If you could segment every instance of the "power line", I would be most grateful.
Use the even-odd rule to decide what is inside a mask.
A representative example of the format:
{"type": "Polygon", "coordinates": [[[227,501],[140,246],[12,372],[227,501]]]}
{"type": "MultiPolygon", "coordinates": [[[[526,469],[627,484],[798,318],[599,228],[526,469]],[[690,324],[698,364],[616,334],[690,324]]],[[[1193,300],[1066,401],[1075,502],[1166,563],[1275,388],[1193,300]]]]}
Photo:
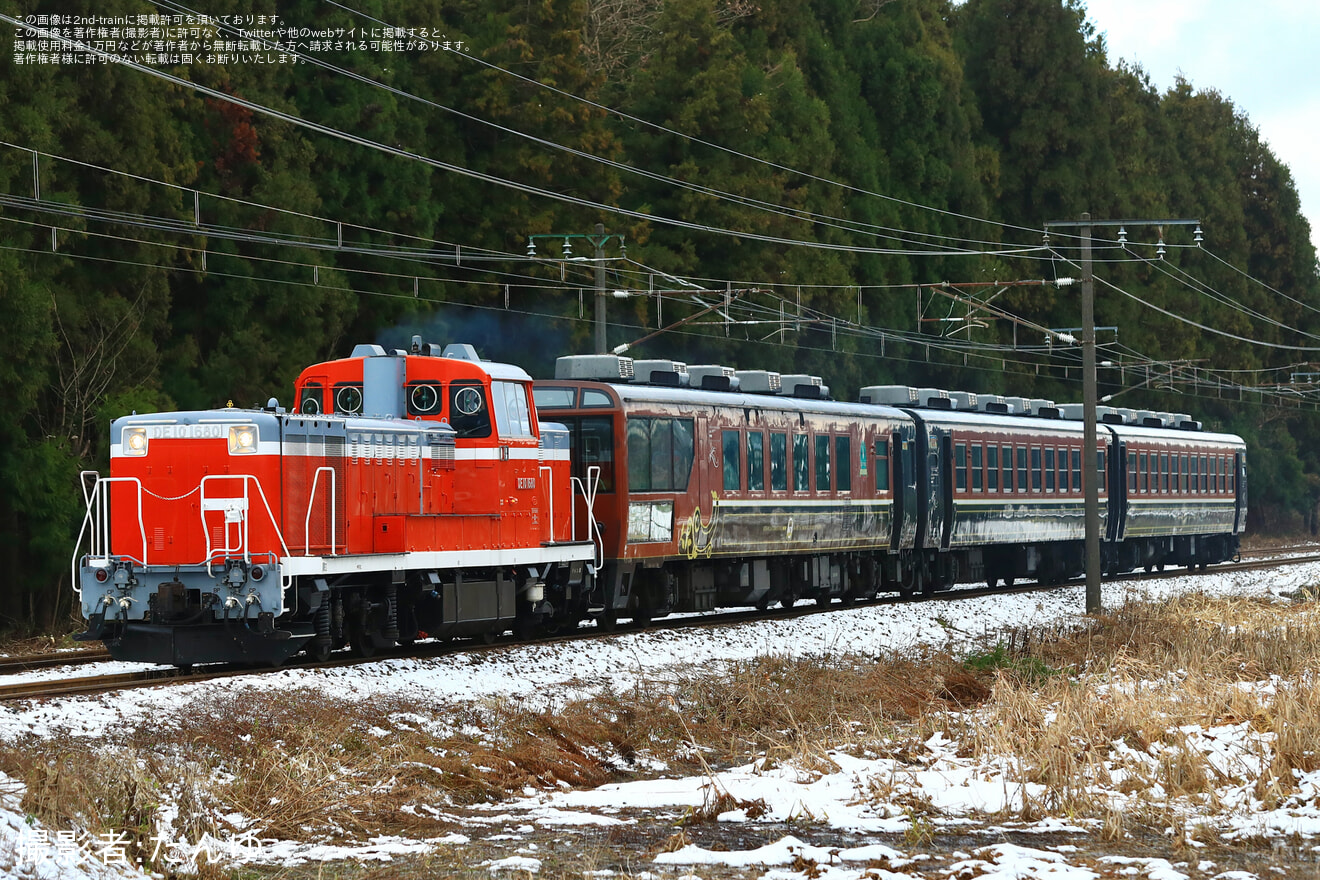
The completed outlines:
{"type": "MultiPolygon", "coordinates": [[[[900,205],[959,219],[988,224],[1001,228],[1038,234],[1038,229],[996,221],[934,207],[850,185],[735,150],[620,111],[508,70],[488,61],[459,51],[460,57],[531,85],[549,91],[612,115],[736,157],[854,193],[879,199],[900,205]]],[[[387,22],[333,0],[325,0],[325,2],[365,19],[389,27],[387,22]]],[[[411,29],[397,28],[408,33],[410,37],[434,46],[439,44],[417,35],[411,29]]]]}
{"type": "Polygon", "coordinates": [[[253,112],[328,136],[394,156],[419,162],[477,180],[525,193],[644,221],[753,241],[822,250],[872,254],[923,256],[1006,256],[1027,251],[1040,251],[1039,247],[980,252],[970,251],[926,251],[848,246],[780,237],[691,222],[609,205],[476,171],[346,132],[207,87],[141,64],[129,58],[111,54],[75,39],[28,24],[1,12],[0,19],[42,37],[67,44],[85,52],[116,61],[128,67],[173,84],[249,110],[253,112]]]}
{"type": "MultiPolygon", "coordinates": [[[[581,150],[470,114],[322,60],[314,56],[297,52],[296,48],[274,44],[241,28],[220,22],[220,28],[242,36],[255,39],[268,47],[276,46],[283,52],[333,73],[495,130],[522,138],[541,146],[682,189],[807,223],[815,223],[843,231],[894,239],[914,246],[924,243],[904,236],[910,235],[980,245],[1001,246],[1002,242],[920,232],[876,224],[795,208],[789,208],[747,195],[730,192],[651,171],[581,150]]],[[[151,0],[156,6],[172,11],[198,15],[196,11],[170,0],[151,0]]]]}

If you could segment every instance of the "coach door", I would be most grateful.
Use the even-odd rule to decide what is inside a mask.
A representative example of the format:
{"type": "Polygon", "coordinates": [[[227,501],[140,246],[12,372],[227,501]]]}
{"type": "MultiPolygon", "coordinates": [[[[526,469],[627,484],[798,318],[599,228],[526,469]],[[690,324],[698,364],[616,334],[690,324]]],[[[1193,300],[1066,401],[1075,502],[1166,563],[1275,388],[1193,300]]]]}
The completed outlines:
{"type": "Polygon", "coordinates": [[[1234,461],[1235,485],[1235,507],[1234,534],[1244,531],[1247,508],[1247,489],[1246,458],[1245,453],[1236,453],[1234,461]]]}
{"type": "Polygon", "coordinates": [[[1106,532],[1106,541],[1115,542],[1124,540],[1128,504],[1129,466],[1126,442],[1119,441],[1115,444],[1109,457],[1108,494],[1109,517],[1106,532]]]}
{"type": "Polygon", "coordinates": [[[891,552],[914,547],[917,529],[918,489],[918,476],[914,459],[916,448],[914,431],[908,426],[903,426],[891,434],[891,485],[893,489],[893,521],[890,544],[891,552]]]}
{"type": "MultiPolygon", "coordinates": [[[[939,547],[946,550],[950,548],[955,510],[954,495],[955,482],[952,471],[954,459],[952,435],[947,433],[939,438],[940,456],[930,462],[932,486],[939,486],[938,495],[934,491],[931,496],[940,498],[941,504],[937,515],[933,515],[931,520],[933,528],[938,522],[940,531],[939,547]]],[[[932,435],[931,449],[935,449],[935,439],[932,435]]]]}

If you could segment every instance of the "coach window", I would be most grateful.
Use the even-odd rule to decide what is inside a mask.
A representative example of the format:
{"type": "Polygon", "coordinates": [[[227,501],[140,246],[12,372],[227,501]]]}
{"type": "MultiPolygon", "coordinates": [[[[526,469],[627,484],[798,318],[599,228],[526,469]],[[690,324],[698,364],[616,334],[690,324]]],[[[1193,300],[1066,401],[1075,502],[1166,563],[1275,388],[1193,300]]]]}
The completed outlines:
{"type": "Polygon", "coordinates": [[[633,417],[628,419],[626,428],[629,469],[629,487],[632,492],[662,491],[686,491],[694,457],[693,438],[693,420],[684,419],[633,417]]]}
{"type": "Polygon", "coordinates": [[[1038,493],[1042,490],[1042,466],[1041,449],[1038,445],[1031,447],[1031,468],[1032,472],[1031,487],[1031,491],[1038,493]]]}
{"type": "Polygon", "coordinates": [[[613,420],[608,415],[565,420],[573,436],[574,453],[571,457],[572,475],[586,483],[593,473],[597,474],[599,491],[609,493],[614,491],[613,436],[613,420]]]}
{"type": "Polygon", "coordinates": [[[1201,458],[1193,454],[1190,458],[1191,469],[1190,480],[1190,492],[1199,494],[1201,491],[1200,464],[1201,458]]]}
{"type": "Polygon", "coordinates": [[[1149,455],[1145,452],[1140,452],[1140,484],[1139,491],[1144,494],[1148,493],[1150,484],[1149,475],[1149,455]]]}
{"type": "Polygon", "coordinates": [[[1200,457],[1200,491],[1203,493],[1209,493],[1209,457],[1204,455],[1200,457]]]}
{"type": "Polygon", "coordinates": [[[817,493],[828,493],[831,489],[830,476],[831,472],[830,459],[830,437],[826,435],[816,435],[814,444],[815,462],[814,470],[815,476],[815,489],[817,493]]]}
{"type": "Polygon", "coordinates": [[[490,412],[484,389],[480,383],[470,382],[455,382],[450,386],[449,405],[450,423],[459,438],[480,438],[489,437],[491,433],[491,425],[490,412]]]}
{"type": "Polygon", "coordinates": [[[851,455],[851,438],[847,436],[837,436],[835,439],[836,487],[837,492],[851,492],[851,485],[852,460],[851,455]]]}
{"type": "Polygon", "coordinates": [[[1137,468],[1138,458],[1136,452],[1129,452],[1127,465],[1128,473],[1127,488],[1129,494],[1134,494],[1138,491],[1137,468]]]}
{"type": "Polygon", "coordinates": [[[772,491],[787,491],[787,435],[782,433],[771,433],[770,438],[770,475],[772,491]]]}
{"type": "MultiPolygon", "coordinates": [[[[1170,455],[1171,461],[1171,489],[1174,494],[1181,492],[1180,486],[1185,485],[1185,480],[1180,484],[1181,475],[1180,466],[1180,457],[1176,454],[1170,455]]],[[[1185,464],[1185,455],[1182,462],[1185,464]]]]}
{"type": "Polygon", "coordinates": [[[1008,493],[1014,491],[1013,478],[1013,447],[1009,445],[1002,445],[1001,450],[1002,480],[1002,491],[1008,493]]]}
{"type": "Polygon", "coordinates": [[[300,393],[298,412],[307,415],[317,415],[323,411],[323,385],[318,382],[308,382],[303,387],[300,393]]]}
{"type": "Polygon", "coordinates": [[[589,389],[583,389],[581,400],[581,407],[585,408],[598,407],[607,407],[612,405],[612,401],[607,393],[597,390],[589,389]]]}
{"type": "Polygon", "coordinates": [[[889,456],[889,445],[887,440],[875,440],[875,451],[873,465],[875,472],[876,490],[877,494],[887,492],[889,488],[890,473],[889,456]]]}
{"type": "Polygon", "coordinates": [[[1025,446],[1016,446],[1016,491],[1025,494],[1028,490],[1028,448],[1025,446]]]}
{"type": "Polygon", "coordinates": [[[972,488],[973,492],[981,492],[983,488],[983,447],[979,442],[970,446],[970,461],[972,488]]]}
{"type": "Polygon", "coordinates": [[[764,434],[759,431],[750,431],[747,435],[747,487],[749,491],[764,491],[765,486],[764,475],[764,434]]]}
{"type": "Polygon", "coordinates": [[[1186,453],[1181,456],[1181,491],[1185,493],[1189,491],[1190,487],[1189,483],[1190,481],[1189,457],[1186,453]]]}
{"type": "Polygon", "coordinates": [[[650,424],[652,420],[643,418],[628,418],[626,424],[626,440],[628,460],[628,471],[629,489],[633,492],[641,492],[650,491],[652,484],[650,462],[650,424]]]}
{"type": "Polygon", "coordinates": [[[965,443],[960,443],[955,445],[955,486],[958,491],[966,491],[968,483],[967,476],[967,448],[965,443]]]}
{"type": "Polygon", "coordinates": [[[723,430],[722,435],[722,441],[723,461],[722,465],[723,475],[723,488],[727,491],[740,491],[741,485],[740,435],[738,431],[730,430],[723,430]]]}
{"type": "Polygon", "coordinates": [[[537,386],[532,389],[535,406],[539,409],[556,409],[573,408],[576,389],[569,387],[544,386],[537,386]]]}
{"type": "Polygon", "coordinates": [[[792,462],[793,484],[793,492],[809,492],[809,463],[808,458],[809,442],[807,434],[795,434],[793,438],[793,457],[792,462]]]}
{"type": "Polygon", "coordinates": [[[1159,485],[1161,493],[1167,493],[1169,489],[1169,457],[1167,453],[1161,453],[1159,456],[1159,485]]]}
{"type": "Polygon", "coordinates": [[[1106,466],[1107,452],[1105,449],[1098,449],[1096,455],[1096,470],[1093,476],[1097,479],[1097,494],[1103,496],[1107,494],[1106,466]]]}
{"type": "Polygon", "coordinates": [[[1074,492],[1078,492],[1082,490],[1081,469],[1081,462],[1082,460],[1080,448],[1071,449],[1071,465],[1073,477],[1073,483],[1072,487],[1074,492]]]}
{"type": "Polygon", "coordinates": [[[1053,492],[1055,489],[1055,450],[1047,446],[1044,450],[1044,468],[1045,492],[1053,492]]]}
{"type": "Polygon", "coordinates": [[[986,447],[986,489],[990,492],[998,492],[999,486],[999,474],[998,447],[992,444],[986,447]]]}

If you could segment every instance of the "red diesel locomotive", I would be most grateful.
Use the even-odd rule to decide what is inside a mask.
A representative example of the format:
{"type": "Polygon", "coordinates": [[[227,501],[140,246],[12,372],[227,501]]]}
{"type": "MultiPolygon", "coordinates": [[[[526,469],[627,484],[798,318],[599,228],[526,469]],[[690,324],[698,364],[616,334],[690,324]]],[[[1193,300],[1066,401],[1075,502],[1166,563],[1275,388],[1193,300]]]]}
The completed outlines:
{"type": "Polygon", "coordinates": [[[478,360],[470,346],[425,347],[416,339],[411,353],[358,345],[351,357],[310,367],[297,379],[297,412],[277,407],[132,415],[113,422],[110,478],[85,473],[87,555],[75,561],[75,580],[89,626],[82,638],[102,639],[115,657],[180,665],[231,660],[278,663],[303,649],[316,658],[347,642],[364,655],[420,636],[490,636],[513,627],[530,632],[564,596],[583,589],[594,546],[571,538],[568,436],[562,428],[538,423],[530,396],[531,378],[517,367],[478,360]]]}

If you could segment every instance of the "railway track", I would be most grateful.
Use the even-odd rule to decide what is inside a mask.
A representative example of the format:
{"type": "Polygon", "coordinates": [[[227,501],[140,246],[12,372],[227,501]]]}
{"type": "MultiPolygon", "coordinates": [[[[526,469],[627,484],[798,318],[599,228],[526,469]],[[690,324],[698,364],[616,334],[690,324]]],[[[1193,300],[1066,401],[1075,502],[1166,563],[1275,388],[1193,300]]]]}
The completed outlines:
{"type": "Polygon", "coordinates": [[[34,654],[5,658],[0,658],[0,676],[53,667],[83,665],[91,663],[108,661],[112,659],[109,653],[103,647],[83,650],[34,654]]]}
{"type": "MultiPolygon", "coordinates": [[[[5,684],[0,683],[0,702],[28,699],[92,695],[119,690],[213,680],[262,673],[250,666],[224,665],[193,672],[159,667],[144,670],[97,676],[5,684]]],[[[614,633],[603,633],[597,628],[585,628],[571,633],[522,641],[507,637],[486,645],[476,641],[425,643],[413,647],[407,654],[387,654],[369,658],[342,656],[322,662],[288,663],[279,669],[326,669],[346,667],[402,656],[412,659],[428,659],[462,651],[470,653],[503,650],[525,644],[547,645],[571,642],[586,638],[612,637],[636,631],[636,627],[623,627],[614,633]]],[[[723,627],[740,623],[790,619],[837,610],[838,605],[822,606],[806,602],[790,607],[763,611],[748,609],[665,619],[655,622],[650,628],[675,630],[723,627]]],[[[1080,579],[1051,585],[1030,581],[1007,587],[961,587],[909,598],[888,595],[856,605],[880,605],[948,601],[989,596],[1051,591],[1077,585],[1080,579]]],[[[1187,568],[1160,572],[1136,572],[1107,580],[1112,583],[1158,579],[1166,577],[1259,570],[1320,561],[1320,554],[1281,559],[1260,559],[1222,564],[1201,573],[1187,568]]],[[[108,652],[91,650],[75,653],[40,655],[0,662],[0,675],[53,666],[83,664],[110,659],[108,652]]]]}

